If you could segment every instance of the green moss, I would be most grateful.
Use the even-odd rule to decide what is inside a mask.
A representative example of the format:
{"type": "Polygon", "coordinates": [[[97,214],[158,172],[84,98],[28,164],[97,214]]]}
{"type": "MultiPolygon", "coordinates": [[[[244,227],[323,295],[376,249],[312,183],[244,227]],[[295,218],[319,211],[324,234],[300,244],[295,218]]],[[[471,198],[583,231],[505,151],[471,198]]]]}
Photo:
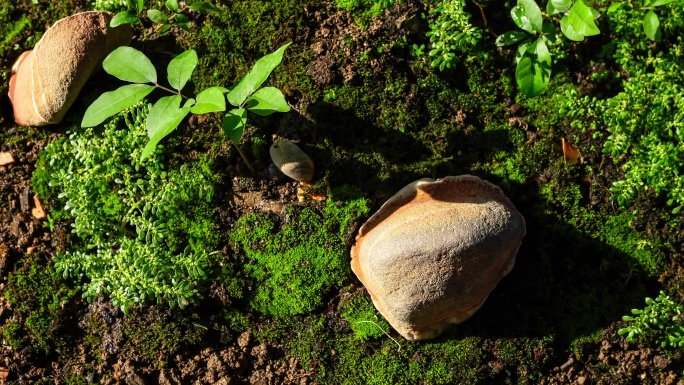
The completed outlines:
{"type": "Polygon", "coordinates": [[[3,336],[6,342],[13,350],[17,351],[28,345],[29,340],[23,327],[20,323],[12,321],[7,323],[3,327],[3,336]]]}
{"type": "Polygon", "coordinates": [[[200,327],[199,315],[178,311],[162,311],[154,307],[142,309],[125,317],[123,325],[123,333],[126,339],[123,349],[133,352],[142,360],[156,369],[164,368],[173,357],[182,349],[188,346],[194,346],[204,338],[207,329],[200,327]]]}
{"type": "Polygon", "coordinates": [[[15,272],[10,273],[7,286],[4,292],[5,297],[13,307],[16,315],[22,320],[21,324],[10,323],[9,330],[3,333],[12,347],[16,350],[26,348],[28,354],[48,354],[54,345],[53,336],[53,326],[62,310],[62,303],[75,295],[75,290],[69,288],[62,282],[52,266],[42,266],[33,260],[28,260],[15,272]]]}
{"type": "Polygon", "coordinates": [[[631,223],[635,218],[633,213],[624,212],[614,215],[604,215],[584,208],[581,203],[583,199],[579,184],[568,183],[561,190],[558,184],[549,184],[541,187],[540,194],[550,205],[548,213],[555,216],[602,243],[629,257],[633,264],[641,269],[651,276],[656,277],[664,268],[665,257],[659,247],[658,240],[648,237],[632,228],[631,223]]]}
{"type": "Polygon", "coordinates": [[[254,283],[250,303],[257,310],[270,315],[282,316],[306,313],[321,305],[325,294],[333,287],[339,287],[349,274],[349,269],[345,235],[351,222],[368,212],[367,202],[363,197],[348,201],[327,201],[321,213],[313,208],[298,209],[291,206],[288,210],[289,223],[280,225],[272,218],[263,214],[249,214],[240,218],[231,236],[232,241],[243,249],[248,261],[243,268],[254,283]]]}
{"type": "Polygon", "coordinates": [[[340,308],[340,315],[349,322],[351,328],[359,339],[365,340],[378,338],[390,331],[390,326],[384,318],[375,308],[367,295],[356,295],[348,299],[341,301],[340,308]]]}
{"type": "MultiPolygon", "coordinates": [[[[393,1],[373,0],[335,0],[335,3],[338,8],[351,12],[355,15],[364,19],[369,19],[373,17],[380,16],[388,6],[390,6],[393,1]]],[[[363,24],[363,20],[359,21],[363,24]]]]}

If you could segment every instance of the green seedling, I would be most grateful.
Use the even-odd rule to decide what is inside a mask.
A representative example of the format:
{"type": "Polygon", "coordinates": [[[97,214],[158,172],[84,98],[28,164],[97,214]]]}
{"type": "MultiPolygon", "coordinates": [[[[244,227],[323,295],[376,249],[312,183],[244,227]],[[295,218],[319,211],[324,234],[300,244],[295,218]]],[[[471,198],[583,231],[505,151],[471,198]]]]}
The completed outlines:
{"type": "MultiPolygon", "coordinates": [[[[552,58],[547,45],[553,45],[556,38],[556,29],[552,21],[545,21],[541,10],[534,0],[518,0],[517,4],[511,11],[511,16],[516,24],[522,31],[517,30],[504,33],[496,39],[496,46],[506,46],[519,43],[516,56],[517,65],[516,70],[516,81],[519,89],[528,97],[534,97],[548,87],[552,68],[552,58]]],[[[571,41],[583,41],[585,37],[599,34],[600,32],[594,21],[599,15],[597,11],[585,4],[583,0],[549,0],[547,7],[547,16],[563,15],[559,23],[562,34],[571,41]]]]}
{"type": "Polygon", "coordinates": [[[625,339],[629,342],[634,342],[638,340],[645,340],[655,337],[657,343],[662,347],[680,348],[684,347],[684,306],[675,302],[667,295],[662,290],[656,299],[646,298],[645,301],[647,306],[643,309],[631,309],[632,316],[625,316],[621,319],[628,325],[618,331],[618,335],[625,335],[625,339]]]}
{"type": "Polygon", "coordinates": [[[470,24],[470,19],[471,15],[465,11],[465,0],[446,0],[439,3],[436,8],[432,9],[429,13],[438,15],[435,21],[429,24],[431,31],[426,34],[430,39],[431,47],[429,54],[431,59],[430,66],[442,70],[453,68],[458,61],[457,52],[466,52],[475,49],[482,37],[482,34],[480,29],[470,24]]]}
{"type": "Polygon", "coordinates": [[[154,104],[147,117],[146,124],[149,140],[141,155],[141,159],[149,157],[162,139],[172,133],[189,114],[203,114],[226,111],[226,99],[234,108],[227,112],[223,120],[223,131],[234,144],[253,173],[253,168],[239,145],[246,123],[248,110],[258,115],[266,116],[276,112],[288,112],[290,109],[281,91],[274,87],[260,87],[270,74],[281,61],[285,50],[291,43],[287,43],[274,52],[259,59],[252,68],[232,90],[217,86],[207,88],[193,98],[182,95],[181,91],[189,80],[198,62],[198,57],[194,50],[188,50],[173,58],[167,67],[167,79],[171,88],[165,87],[159,84],[156,70],[151,62],[142,52],[130,47],[120,47],[113,51],[103,62],[104,70],[119,79],[133,84],[125,85],[113,91],[104,93],[88,107],[81,123],[81,127],[91,127],[99,125],[108,118],[140,101],[157,88],[173,94],[161,98],[154,104]]]}
{"type": "Polygon", "coordinates": [[[144,13],[144,0],[127,0],[127,9],[116,14],[111,20],[110,25],[112,27],[140,22],[143,14],[146,14],[147,18],[155,24],[154,30],[150,33],[155,32],[161,36],[169,32],[172,26],[175,25],[189,31],[189,19],[183,12],[189,9],[198,12],[205,14],[211,14],[220,12],[220,9],[209,3],[200,1],[193,2],[189,5],[185,3],[181,6],[177,0],[168,0],[164,3],[168,13],[161,10],[153,9],[149,9],[144,13]]]}

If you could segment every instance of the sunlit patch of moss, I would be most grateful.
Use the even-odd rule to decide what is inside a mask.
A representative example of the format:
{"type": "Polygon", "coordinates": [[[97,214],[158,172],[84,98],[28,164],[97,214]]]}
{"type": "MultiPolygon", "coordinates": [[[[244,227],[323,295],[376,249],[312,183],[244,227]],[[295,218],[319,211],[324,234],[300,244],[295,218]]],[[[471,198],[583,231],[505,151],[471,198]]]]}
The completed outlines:
{"type": "Polygon", "coordinates": [[[390,330],[390,326],[384,318],[375,308],[367,295],[358,295],[358,294],[340,302],[340,315],[349,322],[350,327],[358,338],[364,340],[372,339],[381,337],[390,330]]]}
{"type": "Polygon", "coordinates": [[[368,212],[368,204],[365,198],[342,200],[335,199],[337,195],[348,196],[352,190],[346,189],[331,193],[331,199],[327,201],[321,212],[310,207],[302,209],[290,207],[287,214],[288,222],[280,224],[274,217],[263,214],[249,214],[240,218],[235,229],[231,234],[232,241],[243,250],[248,260],[243,268],[254,283],[250,300],[253,307],[263,313],[279,316],[302,314],[311,311],[322,304],[324,295],[333,287],[339,287],[350,273],[346,243],[349,226],[360,217],[368,212]]]}

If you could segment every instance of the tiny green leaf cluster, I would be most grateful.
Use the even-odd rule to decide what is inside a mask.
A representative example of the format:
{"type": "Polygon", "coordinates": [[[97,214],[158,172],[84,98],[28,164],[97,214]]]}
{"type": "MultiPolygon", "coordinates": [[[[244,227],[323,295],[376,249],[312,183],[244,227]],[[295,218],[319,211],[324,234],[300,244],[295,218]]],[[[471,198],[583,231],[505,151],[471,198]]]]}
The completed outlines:
{"type": "Polygon", "coordinates": [[[643,309],[631,309],[632,316],[625,316],[621,319],[628,325],[618,331],[618,335],[626,335],[625,339],[629,342],[634,342],[638,340],[645,340],[655,338],[656,342],[662,347],[680,348],[684,347],[684,306],[680,303],[676,303],[667,295],[661,290],[659,296],[654,299],[646,297],[645,301],[647,306],[643,309]]]}
{"type": "Polygon", "coordinates": [[[149,112],[146,124],[149,141],[141,154],[142,159],[149,157],[153,152],[160,141],[174,131],[189,113],[204,114],[214,112],[222,112],[226,110],[226,100],[235,107],[226,114],[223,123],[223,131],[237,146],[245,128],[248,110],[258,115],[266,116],[276,112],[286,112],[290,109],[281,91],[274,87],[259,88],[281,61],[285,50],[292,43],[287,43],[274,52],[259,59],[248,74],[231,90],[216,86],[205,89],[194,98],[188,98],[182,95],[181,91],[190,79],[194,70],[198,63],[198,56],[194,50],[188,50],[173,58],[167,66],[167,80],[172,89],[158,85],[156,68],[142,52],[127,46],[119,47],[108,55],[102,63],[105,71],[121,80],[133,83],[103,94],[88,107],[81,123],[81,127],[93,127],[99,125],[108,118],[142,100],[157,88],[165,90],[173,94],[159,99],[149,112]]]}
{"type": "Polygon", "coordinates": [[[140,158],[147,136],[144,122],[152,111],[148,105],[137,105],[113,118],[103,129],[88,128],[78,133],[70,132],[68,138],[49,144],[42,154],[33,183],[46,183],[50,186],[35,186],[41,190],[51,190],[59,206],[72,218],[72,232],[77,238],[72,249],[57,255],[54,268],[66,278],[73,278],[81,282],[85,297],[89,299],[99,295],[109,295],[115,305],[120,305],[124,311],[132,304],[149,300],[183,307],[199,297],[199,290],[206,280],[212,264],[209,254],[219,240],[215,234],[210,205],[214,195],[214,186],[218,181],[207,161],[186,164],[166,170],[161,149],[144,159],[140,158]],[[118,127],[125,121],[125,128],[118,127]]]}
{"type": "MultiPolygon", "coordinates": [[[[516,81],[519,89],[528,97],[534,97],[547,88],[550,80],[552,65],[552,59],[547,44],[553,45],[556,39],[556,30],[554,24],[550,21],[544,21],[541,10],[534,0],[518,0],[517,4],[511,11],[511,16],[517,26],[524,31],[509,31],[499,36],[496,41],[496,46],[506,46],[519,43],[516,55],[516,81]]],[[[583,0],[549,0],[547,4],[547,12],[548,16],[562,15],[560,22],[560,28],[564,36],[573,41],[583,41],[586,36],[592,36],[601,33],[595,23],[595,19],[599,16],[598,11],[586,5],[583,0]]]]}
{"type": "MultiPolygon", "coordinates": [[[[642,0],[640,10],[646,11],[643,16],[642,24],[644,33],[650,40],[659,42],[662,38],[662,29],[660,24],[660,20],[654,9],[674,2],[676,0],[642,0]]],[[[615,12],[621,8],[625,7],[626,3],[618,2],[611,4],[607,11],[610,14],[615,12]]]]}
{"type": "MultiPolygon", "coordinates": [[[[161,36],[167,34],[171,29],[174,25],[189,31],[189,19],[183,12],[188,9],[207,14],[217,13],[221,10],[210,3],[199,1],[193,2],[188,5],[184,2],[180,5],[178,0],[166,0],[165,6],[170,15],[158,9],[147,9],[146,15],[156,26],[154,31],[161,36]]],[[[127,9],[116,14],[112,19],[110,23],[111,27],[141,22],[141,16],[145,8],[144,0],[125,0],[127,9]]]]}
{"type": "Polygon", "coordinates": [[[453,68],[458,61],[457,53],[466,53],[476,48],[482,38],[482,33],[480,29],[470,24],[470,19],[471,15],[465,11],[465,0],[445,0],[438,3],[434,8],[430,10],[430,14],[436,15],[436,18],[430,21],[429,24],[431,31],[427,33],[431,43],[431,49],[428,56],[432,58],[430,63],[431,67],[437,68],[441,71],[448,69],[453,68]]]}

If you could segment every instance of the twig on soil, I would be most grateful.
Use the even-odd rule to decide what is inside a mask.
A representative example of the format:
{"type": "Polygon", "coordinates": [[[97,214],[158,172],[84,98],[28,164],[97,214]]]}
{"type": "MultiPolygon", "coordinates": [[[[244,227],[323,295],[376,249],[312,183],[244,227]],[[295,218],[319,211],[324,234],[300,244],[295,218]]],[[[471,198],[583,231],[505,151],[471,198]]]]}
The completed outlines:
{"type": "Polygon", "coordinates": [[[370,323],[374,325],[379,329],[389,338],[398,346],[398,348],[397,352],[400,352],[401,348],[401,345],[392,337],[376,323],[372,321],[368,320],[362,320],[364,321],[359,321],[356,323],[370,323]]]}
{"type": "Polygon", "coordinates": [[[472,1],[480,10],[481,15],[483,20],[485,29],[495,38],[498,36],[492,31],[488,28],[488,25],[486,17],[484,11],[483,7],[475,0],[472,0],[472,1]]]}

